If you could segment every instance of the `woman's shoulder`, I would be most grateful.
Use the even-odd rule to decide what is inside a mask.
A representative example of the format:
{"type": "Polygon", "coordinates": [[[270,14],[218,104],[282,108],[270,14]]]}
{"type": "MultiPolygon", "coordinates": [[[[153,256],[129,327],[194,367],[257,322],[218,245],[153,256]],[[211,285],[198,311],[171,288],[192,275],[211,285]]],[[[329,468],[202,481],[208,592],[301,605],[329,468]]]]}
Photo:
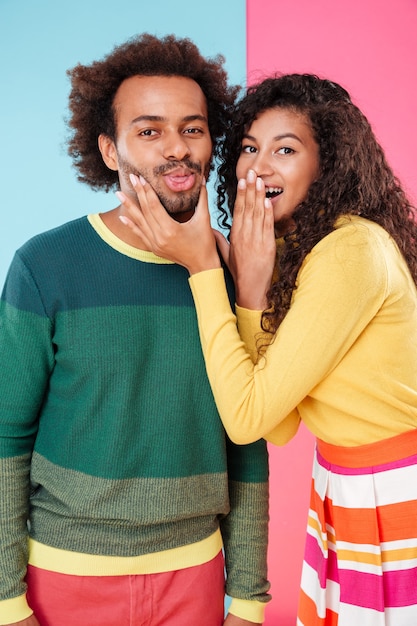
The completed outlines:
{"type": "Polygon", "coordinates": [[[358,215],[342,215],[335,221],[335,229],[333,232],[335,239],[342,239],[346,237],[355,238],[358,240],[374,240],[386,241],[391,240],[389,233],[381,226],[375,222],[358,215]]]}
{"type": "Polygon", "coordinates": [[[357,254],[363,253],[365,256],[372,255],[376,253],[380,256],[381,250],[393,247],[396,248],[396,244],[386,230],[378,224],[365,218],[355,215],[345,215],[338,218],[335,224],[334,230],[318,242],[313,250],[315,252],[321,252],[326,251],[330,254],[334,251],[338,256],[345,253],[351,257],[353,247],[357,254]]]}
{"type": "Polygon", "coordinates": [[[339,218],[335,225],[335,229],[316,244],[305,260],[302,269],[309,268],[326,276],[330,283],[338,276],[347,277],[361,277],[362,284],[368,280],[383,287],[388,282],[388,268],[391,264],[392,257],[397,257],[399,253],[397,246],[388,233],[376,223],[359,216],[347,215],[339,218]]]}

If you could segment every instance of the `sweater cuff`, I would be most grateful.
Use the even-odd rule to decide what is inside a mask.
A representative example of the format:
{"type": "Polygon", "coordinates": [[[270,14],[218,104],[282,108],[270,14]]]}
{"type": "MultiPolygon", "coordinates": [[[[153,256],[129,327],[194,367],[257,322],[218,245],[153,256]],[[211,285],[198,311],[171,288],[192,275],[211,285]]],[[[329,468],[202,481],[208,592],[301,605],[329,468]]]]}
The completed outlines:
{"type": "Polygon", "coordinates": [[[27,604],[26,595],[22,595],[14,598],[0,601],[0,624],[9,624],[21,621],[31,616],[33,612],[27,604]]]}
{"type": "Polygon", "coordinates": [[[232,598],[228,612],[242,619],[256,623],[263,624],[265,617],[266,604],[258,601],[247,600],[232,598]]]}
{"type": "Polygon", "coordinates": [[[192,275],[189,279],[189,282],[194,299],[197,311],[204,313],[204,318],[209,318],[224,314],[225,310],[232,314],[224,277],[224,272],[222,268],[216,269],[206,270],[192,275]],[[215,292],[216,297],[212,297],[215,292]]]}
{"type": "MultiPolygon", "coordinates": [[[[251,310],[241,307],[236,304],[235,308],[237,320],[237,324],[240,336],[245,345],[246,349],[249,353],[254,364],[259,360],[258,346],[258,342],[265,334],[261,327],[261,321],[262,311],[258,310],[251,310]]],[[[262,343],[266,343],[266,340],[262,343]]]]}
{"type": "Polygon", "coordinates": [[[236,304],[235,309],[239,327],[241,326],[246,332],[246,329],[253,334],[259,333],[261,330],[260,322],[261,323],[262,310],[254,310],[243,308],[236,304]]]}

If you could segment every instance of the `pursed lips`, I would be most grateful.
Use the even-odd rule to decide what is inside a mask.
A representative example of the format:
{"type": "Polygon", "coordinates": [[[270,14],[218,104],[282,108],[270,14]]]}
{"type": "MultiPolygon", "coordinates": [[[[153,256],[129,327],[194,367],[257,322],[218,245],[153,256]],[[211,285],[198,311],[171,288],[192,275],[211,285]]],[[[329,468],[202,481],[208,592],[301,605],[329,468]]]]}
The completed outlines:
{"type": "Polygon", "coordinates": [[[196,174],[188,168],[176,168],[163,175],[166,184],[168,188],[172,191],[187,191],[191,189],[195,184],[196,174]]]}

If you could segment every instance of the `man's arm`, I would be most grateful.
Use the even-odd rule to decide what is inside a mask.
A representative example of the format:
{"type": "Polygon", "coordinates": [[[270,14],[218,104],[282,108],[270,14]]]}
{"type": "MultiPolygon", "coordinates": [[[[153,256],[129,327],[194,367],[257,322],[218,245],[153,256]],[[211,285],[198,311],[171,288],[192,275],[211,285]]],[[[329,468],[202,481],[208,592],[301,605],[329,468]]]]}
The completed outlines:
{"type": "MultiPolygon", "coordinates": [[[[226,593],[233,599],[228,613],[235,617],[245,620],[250,624],[258,624],[263,622],[266,603],[270,600],[269,589],[270,585],[267,579],[268,506],[268,457],[266,443],[262,440],[249,445],[240,446],[227,441],[228,459],[230,512],[221,522],[221,527],[225,551],[226,571],[226,593]]],[[[226,626],[234,626],[233,622],[226,626]]]]}
{"type": "Polygon", "coordinates": [[[0,380],[0,517],[1,521],[0,530],[0,624],[21,623],[30,626],[38,625],[35,617],[30,617],[30,611],[25,598],[26,586],[24,580],[27,564],[28,527],[31,455],[37,430],[37,419],[53,360],[53,352],[50,339],[50,322],[44,314],[40,296],[31,275],[17,254],[9,271],[0,302],[0,366],[2,373],[0,380]]]}

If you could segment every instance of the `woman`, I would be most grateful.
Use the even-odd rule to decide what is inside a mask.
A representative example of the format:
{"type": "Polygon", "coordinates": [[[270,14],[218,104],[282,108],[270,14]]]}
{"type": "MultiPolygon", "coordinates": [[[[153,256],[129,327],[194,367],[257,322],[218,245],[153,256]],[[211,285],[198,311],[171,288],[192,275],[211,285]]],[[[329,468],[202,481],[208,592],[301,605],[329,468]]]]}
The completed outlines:
{"type": "Polygon", "coordinates": [[[203,191],[195,215],[187,224],[177,224],[165,214],[148,182],[131,177],[142,209],[135,209],[124,195],[120,196],[130,217],[123,221],[142,235],[152,251],[185,266],[189,271],[209,378],[224,425],[232,439],[241,444],[263,437],[282,446],[295,434],[301,418],[317,438],[298,620],[299,625],[399,626],[417,624],[417,227],[409,200],[392,172],[366,118],[339,85],[312,75],[286,75],[266,80],[250,89],[237,105],[233,125],[225,141],[220,176],[220,200],[227,199],[233,218],[230,247],[217,235],[218,244],[231,269],[236,285],[236,318],[230,309],[219,259],[209,224],[206,195],[203,191]]]}

